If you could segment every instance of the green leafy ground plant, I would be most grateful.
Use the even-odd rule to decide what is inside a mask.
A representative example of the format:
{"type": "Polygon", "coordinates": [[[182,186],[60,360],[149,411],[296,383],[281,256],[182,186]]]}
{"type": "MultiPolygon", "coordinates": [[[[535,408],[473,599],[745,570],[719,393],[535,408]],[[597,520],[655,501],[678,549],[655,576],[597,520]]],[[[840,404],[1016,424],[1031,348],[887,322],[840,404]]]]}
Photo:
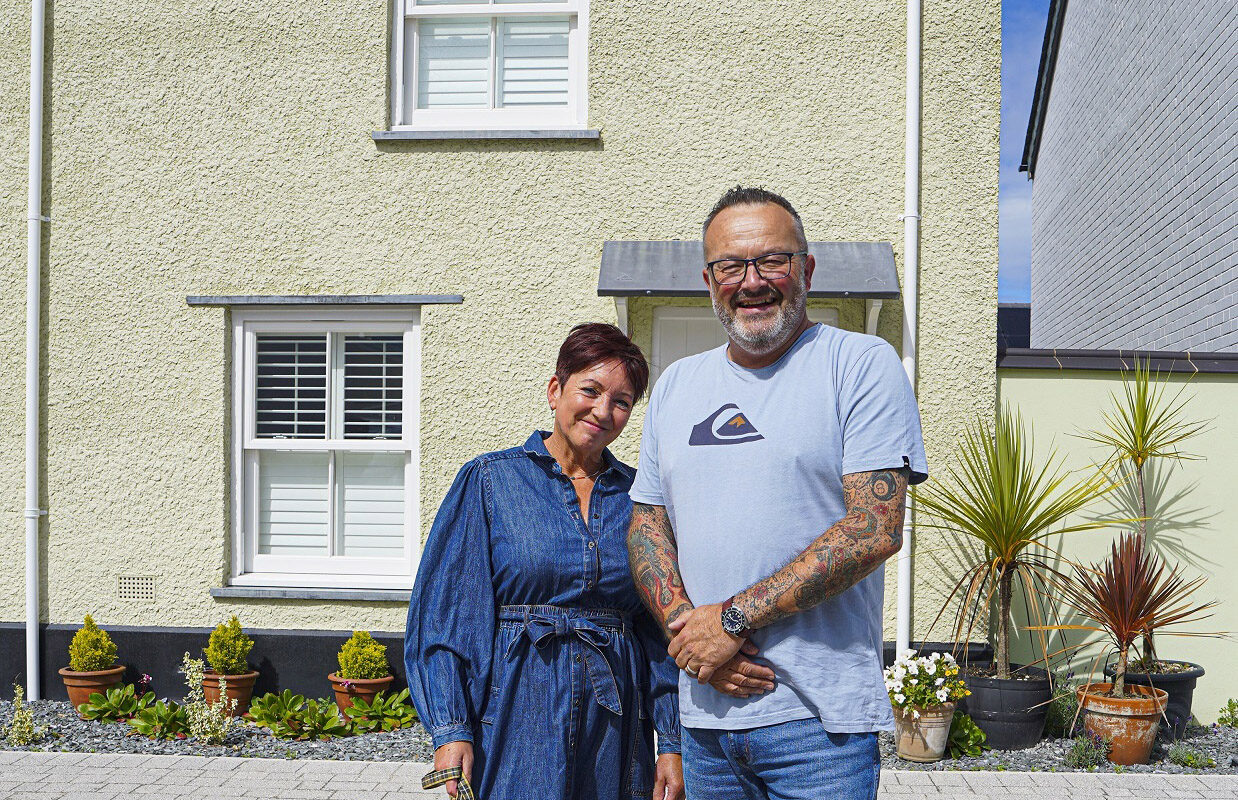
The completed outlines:
{"type": "Polygon", "coordinates": [[[1111,749],[1111,741],[1099,735],[1089,732],[1075,738],[1073,744],[1064,757],[1064,762],[1067,767],[1078,769],[1096,768],[1108,763],[1108,756],[1111,749]]]}
{"type": "Polygon", "coordinates": [[[244,632],[236,615],[232,615],[228,623],[218,625],[211,633],[204,654],[213,671],[221,675],[238,675],[250,672],[247,657],[254,643],[244,632]]]}
{"type": "MultiPolygon", "coordinates": [[[[945,601],[938,620],[957,600],[961,605],[954,631],[956,641],[968,641],[978,619],[997,603],[995,662],[997,679],[1010,679],[1011,606],[1016,582],[1022,585],[1033,621],[1043,621],[1045,615],[1039,594],[1050,578],[1060,574],[1052,562],[1058,555],[1046,540],[1056,535],[1098,529],[1114,523],[1112,519],[1082,519],[1078,513],[1117,487],[1101,469],[1076,478],[1062,469],[1054,452],[1042,463],[1035,457],[1033,437],[1018,413],[1004,406],[992,427],[980,418],[964,431],[957,463],[947,467],[945,477],[918,490],[916,503],[925,517],[920,524],[982,545],[984,555],[965,569],[945,601]]],[[[1047,661],[1046,642],[1042,636],[1041,651],[1047,661]]]]}
{"type": "Polygon", "coordinates": [[[186,738],[189,729],[188,721],[184,708],[172,701],[161,700],[143,709],[135,716],[129,720],[129,724],[139,733],[153,739],[186,738]]]}
{"type": "Polygon", "coordinates": [[[351,680],[384,678],[390,674],[386,654],[386,646],[372,638],[368,631],[354,631],[353,635],[342,646],[338,654],[339,670],[338,677],[351,680]]]}
{"type": "Polygon", "coordinates": [[[28,705],[24,703],[24,688],[20,685],[14,684],[13,716],[10,723],[4,731],[4,742],[11,746],[18,747],[25,747],[42,741],[47,734],[47,726],[35,726],[33,715],[28,705]]]}
{"type": "Polygon", "coordinates": [[[1227,727],[1238,727],[1238,700],[1232,698],[1227,701],[1226,706],[1219,710],[1218,724],[1227,727]]]}
{"type": "Polygon", "coordinates": [[[117,647],[106,631],[97,627],[91,615],[87,614],[84,619],[84,625],[74,635],[69,647],[69,670],[79,672],[90,672],[110,669],[115,665],[117,657],[117,647]]]}
{"type": "Polygon", "coordinates": [[[1216,767],[1216,761],[1199,750],[1180,741],[1174,743],[1169,747],[1167,757],[1171,762],[1180,766],[1199,769],[1216,767]]]}
{"type": "Polygon", "coordinates": [[[948,742],[948,750],[950,758],[957,759],[964,756],[977,757],[990,748],[986,747],[987,736],[976,724],[970,716],[960,711],[955,711],[952,720],[948,742]]]}
{"type": "Polygon", "coordinates": [[[105,693],[96,692],[91,694],[88,702],[77,707],[85,719],[104,722],[117,722],[126,721],[135,716],[155,701],[154,692],[147,692],[140,696],[136,694],[135,688],[132,684],[111,688],[105,693]]]}
{"type": "Polygon", "coordinates": [[[366,703],[362,698],[354,698],[350,707],[344,713],[357,733],[368,733],[378,731],[389,731],[406,727],[417,721],[417,713],[410,701],[409,691],[405,689],[389,697],[382,691],[377,693],[372,703],[366,703]]]}
{"type": "Polygon", "coordinates": [[[333,738],[352,735],[354,731],[353,726],[345,719],[341,719],[338,706],[327,700],[307,700],[303,695],[295,695],[288,689],[281,694],[269,693],[253,700],[245,719],[252,724],[267,728],[274,737],[283,739],[328,741],[333,738]]]}

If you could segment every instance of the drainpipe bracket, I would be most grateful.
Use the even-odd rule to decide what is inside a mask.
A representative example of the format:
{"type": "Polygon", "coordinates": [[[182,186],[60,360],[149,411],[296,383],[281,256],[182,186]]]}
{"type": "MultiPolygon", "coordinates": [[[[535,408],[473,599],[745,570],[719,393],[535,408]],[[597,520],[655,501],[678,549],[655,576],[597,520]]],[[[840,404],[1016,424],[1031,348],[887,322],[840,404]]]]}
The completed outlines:
{"type": "Polygon", "coordinates": [[[36,519],[49,513],[46,509],[25,509],[24,516],[27,519],[36,519]]]}

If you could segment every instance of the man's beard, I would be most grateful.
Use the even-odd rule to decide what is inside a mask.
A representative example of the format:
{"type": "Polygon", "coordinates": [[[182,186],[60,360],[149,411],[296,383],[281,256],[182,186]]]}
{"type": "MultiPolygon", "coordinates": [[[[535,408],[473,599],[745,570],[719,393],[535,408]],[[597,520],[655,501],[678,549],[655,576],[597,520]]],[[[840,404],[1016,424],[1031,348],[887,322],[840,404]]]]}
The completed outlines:
{"type": "MultiPolygon", "coordinates": [[[[778,350],[795,331],[806,312],[806,291],[802,281],[794,281],[788,299],[779,306],[773,320],[744,324],[733,310],[723,305],[716,296],[711,298],[714,311],[729,337],[742,346],[744,350],[755,355],[762,355],[778,350]]],[[[738,292],[730,298],[732,303],[763,296],[738,292]]],[[[770,286],[769,295],[776,302],[781,298],[780,294],[770,286]]]]}

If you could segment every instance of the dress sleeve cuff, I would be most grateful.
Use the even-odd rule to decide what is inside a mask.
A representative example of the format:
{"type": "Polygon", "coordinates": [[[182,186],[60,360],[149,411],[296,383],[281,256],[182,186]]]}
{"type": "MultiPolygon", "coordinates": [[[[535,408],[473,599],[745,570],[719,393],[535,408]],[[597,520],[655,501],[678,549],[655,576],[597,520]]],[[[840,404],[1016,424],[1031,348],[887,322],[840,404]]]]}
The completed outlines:
{"type": "Polygon", "coordinates": [[[473,737],[470,727],[464,723],[448,723],[431,729],[432,746],[436,749],[445,744],[461,741],[472,743],[473,737]]]}
{"type": "Polygon", "coordinates": [[[657,755],[672,754],[681,754],[681,742],[679,734],[669,735],[658,731],[657,740],[657,755]]]}

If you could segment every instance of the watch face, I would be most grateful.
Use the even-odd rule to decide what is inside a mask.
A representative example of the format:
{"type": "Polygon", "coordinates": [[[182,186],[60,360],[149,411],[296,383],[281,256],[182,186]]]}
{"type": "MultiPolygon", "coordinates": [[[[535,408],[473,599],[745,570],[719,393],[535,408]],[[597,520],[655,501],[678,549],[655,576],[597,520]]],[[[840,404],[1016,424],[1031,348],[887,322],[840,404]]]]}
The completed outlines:
{"type": "Polygon", "coordinates": [[[733,635],[738,635],[747,629],[747,621],[745,615],[739,609],[732,606],[724,610],[721,616],[721,620],[724,630],[733,635]]]}

